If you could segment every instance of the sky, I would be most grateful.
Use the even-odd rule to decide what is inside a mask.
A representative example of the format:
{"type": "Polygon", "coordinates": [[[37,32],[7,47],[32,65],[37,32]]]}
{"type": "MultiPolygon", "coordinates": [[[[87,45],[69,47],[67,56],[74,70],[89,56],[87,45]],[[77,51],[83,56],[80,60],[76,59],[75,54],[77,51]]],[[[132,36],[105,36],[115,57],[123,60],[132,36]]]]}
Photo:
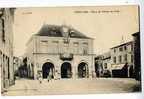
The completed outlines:
{"type": "Polygon", "coordinates": [[[51,7],[27,8],[17,8],[15,12],[14,27],[14,55],[17,56],[21,56],[25,53],[26,45],[27,42],[33,34],[35,34],[39,31],[43,24],[47,24],[60,25],[65,24],[69,26],[71,26],[84,34],[89,37],[94,38],[94,54],[101,54],[107,52],[110,48],[118,45],[132,40],[132,34],[139,31],[139,25],[138,6],[133,5],[125,6],[105,6],[77,7],[51,7]]]}

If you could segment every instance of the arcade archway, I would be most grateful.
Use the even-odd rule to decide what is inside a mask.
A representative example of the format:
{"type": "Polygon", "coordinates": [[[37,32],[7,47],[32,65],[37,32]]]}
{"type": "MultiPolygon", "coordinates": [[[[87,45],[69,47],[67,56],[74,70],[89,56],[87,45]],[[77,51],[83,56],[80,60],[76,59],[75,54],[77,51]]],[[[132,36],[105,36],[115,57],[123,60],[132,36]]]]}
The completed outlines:
{"type": "Polygon", "coordinates": [[[54,77],[54,65],[52,63],[48,62],[47,62],[43,64],[42,69],[42,74],[44,79],[45,79],[50,75],[54,77]]]}
{"type": "Polygon", "coordinates": [[[79,64],[78,67],[78,78],[88,78],[88,67],[87,63],[83,62],[79,64]]]}
{"type": "Polygon", "coordinates": [[[68,62],[64,62],[61,67],[61,78],[71,78],[72,76],[72,68],[70,63],[68,62]]]}

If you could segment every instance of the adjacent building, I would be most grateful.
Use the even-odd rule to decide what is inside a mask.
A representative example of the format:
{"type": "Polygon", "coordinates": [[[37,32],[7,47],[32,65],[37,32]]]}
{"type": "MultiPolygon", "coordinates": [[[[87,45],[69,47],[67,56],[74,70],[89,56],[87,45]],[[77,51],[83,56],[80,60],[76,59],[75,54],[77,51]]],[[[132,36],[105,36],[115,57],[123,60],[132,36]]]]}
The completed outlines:
{"type": "Polygon", "coordinates": [[[1,90],[2,92],[11,85],[14,84],[14,74],[13,59],[13,27],[14,13],[14,9],[12,8],[0,8],[0,60],[1,76],[1,90]]]}
{"type": "Polygon", "coordinates": [[[103,74],[103,62],[102,58],[103,60],[103,55],[99,55],[95,57],[95,69],[96,77],[101,77],[103,74]]]}
{"type": "Polygon", "coordinates": [[[15,76],[19,76],[19,69],[22,64],[22,59],[19,57],[13,57],[13,61],[14,69],[14,74],[15,76]]]}
{"type": "Polygon", "coordinates": [[[111,53],[109,52],[106,53],[105,53],[101,56],[103,56],[102,59],[103,73],[103,77],[111,77],[112,73],[111,75],[112,71],[111,68],[112,70],[111,65],[111,53]]]}
{"type": "Polygon", "coordinates": [[[26,51],[28,67],[30,72],[29,76],[34,78],[35,80],[37,77],[37,75],[41,73],[43,78],[47,78],[47,76],[52,75],[55,79],[55,77],[64,78],[89,78],[95,75],[94,59],[93,48],[93,39],[87,36],[75,29],[71,27],[64,25],[50,25],[44,24],[46,25],[43,25],[39,32],[31,37],[29,41],[27,43],[27,51],[26,51]]]}
{"type": "Polygon", "coordinates": [[[134,40],[134,71],[135,77],[137,80],[141,80],[141,58],[140,54],[141,56],[140,52],[141,54],[140,45],[140,32],[136,32],[138,33],[135,33],[132,35],[134,40]]]}
{"type": "Polygon", "coordinates": [[[124,43],[111,48],[110,50],[111,56],[111,66],[112,76],[115,77],[128,77],[132,76],[134,67],[134,46],[133,48],[134,44],[133,41],[129,41],[131,42],[124,43]]]}
{"type": "Polygon", "coordinates": [[[140,80],[141,78],[141,65],[140,48],[140,33],[138,32],[133,34],[132,33],[133,39],[133,41],[131,41],[124,43],[118,45],[111,48],[109,52],[102,54],[96,57],[95,58],[95,71],[98,77],[99,76],[104,77],[109,75],[109,77],[124,77],[137,78],[135,79],[140,80]]]}
{"type": "Polygon", "coordinates": [[[97,77],[111,77],[111,56],[110,52],[107,52],[103,54],[96,57],[95,58],[95,70],[97,77]]]}

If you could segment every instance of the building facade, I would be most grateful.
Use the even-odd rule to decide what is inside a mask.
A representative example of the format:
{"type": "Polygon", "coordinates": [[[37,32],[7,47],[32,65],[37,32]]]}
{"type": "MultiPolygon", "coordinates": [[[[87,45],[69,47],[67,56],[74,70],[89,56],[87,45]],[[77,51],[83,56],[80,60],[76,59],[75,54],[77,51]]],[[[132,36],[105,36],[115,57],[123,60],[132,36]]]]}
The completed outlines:
{"type": "Polygon", "coordinates": [[[136,32],[138,33],[135,33],[132,35],[134,40],[134,74],[136,75],[134,75],[137,80],[141,80],[141,56],[140,52],[141,54],[140,45],[140,32],[136,32]]]}
{"type": "Polygon", "coordinates": [[[95,70],[98,78],[99,77],[111,77],[111,56],[110,52],[107,52],[103,54],[96,57],[95,60],[95,70]]]}
{"type": "Polygon", "coordinates": [[[13,61],[14,69],[14,74],[16,76],[14,77],[19,76],[19,69],[22,64],[22,59],[19,57],[13,57],[13,61]]]}
{"type": "Polygon", "coordinates": [[[29,72],[30,70],[29,76],[33,77],[35,80],[37,77],[38,73],[41,73],[44,79],[51,74],[54,78],[58,77],[59,78],[88,78],[92,77],[93,73],[95,73],[94,67],[94,63],[93,44],[93,39],[86,36],[73,28],[70,27],[65,25],[58,26],[56,25],[43,25],[39,32],[31,37],[27,44],[27,52],[26,50],[28,67],[30,69],[29,72]]]}
{"type": "Polygon", "coordinates": [[[103,72],[103,77],[111,77],[112,74],[110,73],[112,73],[111,70],[112,72],[111,68],[112,70],[111,65],[111,56],[110,52],[106,52],[108,53],[104,53],[102,56],[102,60],[103,72]]]}
{"type": "Polygon", "coordinates": [[[96,77],[101,77],[103,74],[103,62],[102,58],[103,60],[103,55],[99,55],[95,57],[95,69],[96,77]]]}
{"type": "Polygon", "coordinates": [[[13,27],[14,13],[14,9],[12,8],[0,8],[0,60],[1,76],[1,92],[2,92],[11,85],[14,84],[14,73],[13,68],[14,70],[13,65],[13,27]]]}
{"type": "Polygon", "coordinates": [[[134,63],[134,54],[133,43],[134,45],[133,41],[131,41],[126,43],[125,43],[114,47],[110,49],[111,57],[111,66],[112,76],[115,77],[131,77],[133,73],[134,66],[133,61],[134,63]]]}

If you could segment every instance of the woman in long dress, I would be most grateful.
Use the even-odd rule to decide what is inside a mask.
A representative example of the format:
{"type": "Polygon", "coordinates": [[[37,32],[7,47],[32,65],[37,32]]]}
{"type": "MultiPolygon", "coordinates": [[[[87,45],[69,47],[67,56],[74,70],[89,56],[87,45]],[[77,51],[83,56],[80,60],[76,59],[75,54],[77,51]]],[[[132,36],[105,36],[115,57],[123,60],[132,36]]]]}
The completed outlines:
{"type": "Polygon", "coordinates": [[[50,70],[47,77],[48,83],[52,78],[52,73],[51,68],[50,70]]]}

